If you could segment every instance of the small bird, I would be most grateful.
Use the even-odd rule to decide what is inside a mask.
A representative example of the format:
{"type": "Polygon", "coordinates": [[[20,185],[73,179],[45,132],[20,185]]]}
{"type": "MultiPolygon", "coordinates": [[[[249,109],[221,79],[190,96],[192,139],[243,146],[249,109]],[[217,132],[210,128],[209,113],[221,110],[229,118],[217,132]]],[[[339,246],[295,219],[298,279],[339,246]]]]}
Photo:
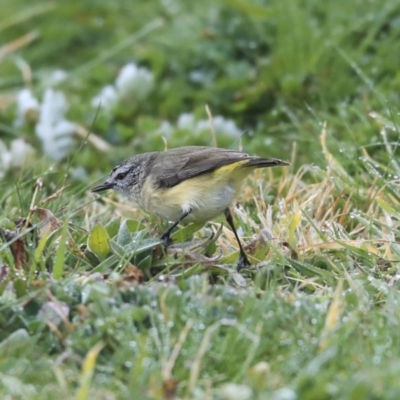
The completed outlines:
{"type": "Polygon", "coordinates": [[[109,189],[113,189],[126,195],[137,203],[143,209],[173,223],[162,235],[161,239],[165,247],[171,244],[171,232],[183,220],[190,222],[204,222],[210,220],[223,213],[236,238],[240,252],[237,270],[251,265],[239,239],[229,207],[240,193],[242,185],[246,177],[255,169],[268,167],[289,165],[289,163],[279,159],[251,156],[242,152],[228,149],[200,146],[186,146],[168,150],[163,152],[149,152],[136,155],[124,161],[113,169],[105,182],[93,188],[91,192],[98,192],[109,189]]]}

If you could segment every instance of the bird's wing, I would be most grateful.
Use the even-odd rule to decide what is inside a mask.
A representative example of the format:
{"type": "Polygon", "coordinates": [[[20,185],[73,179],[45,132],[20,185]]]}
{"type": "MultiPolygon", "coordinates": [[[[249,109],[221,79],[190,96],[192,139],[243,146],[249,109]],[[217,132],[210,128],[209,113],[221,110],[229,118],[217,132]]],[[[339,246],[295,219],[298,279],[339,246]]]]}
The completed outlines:
{"type": "Polygon", "coordinates": [[[155,160],[151,170],[152,179],[157,186],[161,188],[169,188],[177,185],[183,181],[205,173],[213,171],[219,167],[243,160],[253,158],[244,153],[232,150],[207,147],[187,147],[174,149],[159,154],[155,160]]]}

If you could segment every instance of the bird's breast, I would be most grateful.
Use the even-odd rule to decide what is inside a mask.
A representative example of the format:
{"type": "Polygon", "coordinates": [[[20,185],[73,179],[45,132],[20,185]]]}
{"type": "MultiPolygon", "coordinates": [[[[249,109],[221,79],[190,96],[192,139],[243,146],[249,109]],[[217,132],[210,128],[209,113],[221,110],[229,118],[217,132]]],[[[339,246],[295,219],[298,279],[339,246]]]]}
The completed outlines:
{"type": "Polygon", "coordinates": [[[211,174],[186,180],[171,188],[157,188],[152,185],[144,185],[142,190],[143,194],[139,203],[146,210],[170,221],[175,221],[179,219],[183,213],[191,210],[191,212],[185,219],[185,221],[204,221],[212,219],[217,216],[232,203],[238,192],[238,186],[235,182],[225,181],[213,181],[211,174]]]}

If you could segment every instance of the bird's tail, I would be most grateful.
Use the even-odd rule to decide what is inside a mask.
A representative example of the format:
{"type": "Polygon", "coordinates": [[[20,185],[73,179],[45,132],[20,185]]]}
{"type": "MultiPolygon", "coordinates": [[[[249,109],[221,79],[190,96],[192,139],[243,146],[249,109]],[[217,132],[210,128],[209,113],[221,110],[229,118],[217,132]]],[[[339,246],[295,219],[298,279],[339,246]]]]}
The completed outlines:
{"type": "Polygon", "coordinates": [[[246,165],[246,166],[258,168],[262,168],[278,166],[285,166],[290,165],[290,163],[279,159],[271,158],[254,158],[250,159],[246,165]]]}

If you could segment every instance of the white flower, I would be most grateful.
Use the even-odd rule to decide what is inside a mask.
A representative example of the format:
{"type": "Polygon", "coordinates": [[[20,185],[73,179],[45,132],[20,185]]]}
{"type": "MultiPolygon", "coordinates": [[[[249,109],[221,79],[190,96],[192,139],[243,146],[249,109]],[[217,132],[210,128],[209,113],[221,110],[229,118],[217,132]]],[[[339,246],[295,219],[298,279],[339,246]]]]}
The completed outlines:
{"type": "Polygon", "coordinates": [[[218,134],[222,134],[235,137],[240,137],[241,131],[237,127],[234,121],[226,119],[220,116],[213,117],[211,124],[209,120],[199,120],[196,125],[195,130],[194,128],[195,133],[199,133],[205,131],[210,131],[212,125],[217,135],[218,134]]]}
{"type": "Polygon", "coordinates": [[[75,130],[75,125],[68,121],[61,121],[53,125],[45,123],[36,124],[36,134],[42,141],[43,150],[46,155],[54,160],[59,161],[65,157],[71,151],[73,142],[72,140],[72,136],[75,130]]]}
{"type": "Polygon", "coordinates": [[[223,134],[235,137],[239,137],[241,133],[239,129],[236,125],[234,121],[226,119],[220,116],[213,117],[212,123],[207,119],[203,119],[196,121],[194,115],[189,113],[185,113],[180,115],[177,122],[177,128],[191,131],[197,135],[205,131],[210,131],[212,126],[213,126],[217,134],[223,134]]]}
{"type": "Polygon", "coordinates": [[[207,120],[199,120],[196,124],[194,129],[194,133],[197,134],[201,133],[205,131],[206,131],[210,132],[211,128],[210,127],[210,122],[207,120]]]}
{"type": "MultiPolygon", "coordinates": [[[[196,120],[194,115],[191,113],[184,113],[179,116],[176,125],[177,129],[189,131],[192,135],[198,135],[204,132],[211,132],[211,127],[213,127],[217,135],[219,134],[228,135],[234,137],[240,137],[241,133],[240,129],[238,128],[233,120],[226,119],[221,116],[213,117],[212,121],[206,119],[196,120]]],[[[171,135],[173,128],[169,123],[168,126],[160,126],[159,132],[168,131],[167,135],[171,135]]]]}
{"type": "Polygon", "coordinates": [[[132,63],[126,65],[121,69],[119,74],[117,78],[116,77],[115,85],[118,91],[122,92],[126,90],[126,86],[128,86],[136,79],[138,72],[138,68],[136,64],[132,63]]]}
{"type": "Polygon", "coordinates": [[[165,137],[168,138],[172,135],[173,131],[173,128],[171,124],[167,121],[163,121],[157,131],[159,133],[165,137]]]}
{"type": "Polygon", "coordinates": [[[178,118],[177,124],[177,128],[180,129],[190,130],[194,129],[195,125],[195,118],[193,114],[189,113],[183,113],[185,114],[181,114],[178,118]]]}
{"type": "Polygon", "coordinates": [[[11,154],[8,150],[5,144],[0,140],[0,178],[4,178],[5,172],[9,169],[11,161],[11,154]]]}
{"type": "Polygon", "coordinates": [[[241,131],[236,125],[234,121],[225,119],[221,116],[217,116],[213,118],[213,124],[216,132],[219,133],[223,133],[227,135],[235,137],[239,137],[240,136],[242,132],[241,131]]]}
{"type": "Polygon", "coordinates": [[[91,99],[91,104],[93,108],[97,108],[99,107],[105,110],[110,110],[114,107],[115,107],[118,101],[118,95],[113,85],[108,85],[104,87],[103,87],[99,95],[91,99]]]}
{"type": "Polygon", "coordinates": [[[14,139],[10,145],[10,150],[0,139],[0,178],[2,178],[7,170],[11,168],[16,168],[21,167],[25,163],[26,159],[34,153],[34,149],[27,143],[22,139],[14,139]]]}
{"type": "Polygon", "coordinates": [[[217,392],[219,396],[218,397],[224,400],[250,400],[253,398],[253,394],[252,389],[248,386],[243,384],[231,383],[225,383],[219,387],[217,392]]]}
{"type": "Polygon", "coordinates": [[[10,162],[10,166],[15,168],[22,167],[25,162],[27,158],[31,157],[34,153],[33,147],[28,144],[25,140],[20,138],[12,141],[10,145],[10,154],[11,158],[10,162]]]}
{"type": "Polygon", "coordinates": [[[68,74],[66,71],[59,69],[56,70],[48,71],[43,72],[41,78],[42,82],[45,86],[46,87],[53,87],[64,81],[68,78],[68,74]]]}
{"type": "Polygon", "coordinates": [[[150,92],[153,88],[154,78],[153,74],[147,69],[142,67],[138,67],[135,63],[131,63],[124,66],[121,70],[115,82],[116,89],[120,97],[123,97],[131,94],[135,96],[136,98],[141,99],[145,98],[150,92]]]}
{"type": "Polygon", "coordinates": [[[39,111],[39,104],[38,100],[34,97],[29,89],[23,89],[18,93],[16,102],[17,106],[17,116],[14,123],[17,126],[22,126],[26,120],[28,113],[37,112],[39,111]]]}
{"type": "Polygon", "coordinates": [[[58,161],[65,157],[70,152],[72,145],[72,136],[75,131],[75,124],[65,119],[64,116],[68,108],[68,105],[62,92],[47,89],[44,95],[44,99],[40,109],[40,118],[35,130],[37,136],[41,139],[43,148],[46,155],[55,160],[58,161]]]}
{"type": "Polygon", "coordinates": [[[154,84],[154,77],[150,70],[143,67],[139,67],[133,63],[129,63],[122,68],[116,80],[114,85],[108,85],[103,88],[98,96],[95,96],[91,101],[92,108],[98,108],[99,106],[104,110],[109,111],[118,104],[118,101],[128,96],[134,96],[136,99],[141,100],[145,98],[152,91],[154,84]]]}
{"type": "Polygon", "coordinates": [[[40,123],[54,124],[63,119],[65,114],[68,109],[68,104],[63,93],[59,91],[55,91],[52,89],[47,89],[44,94],[43,101],[40,110],[40,123]]]}

